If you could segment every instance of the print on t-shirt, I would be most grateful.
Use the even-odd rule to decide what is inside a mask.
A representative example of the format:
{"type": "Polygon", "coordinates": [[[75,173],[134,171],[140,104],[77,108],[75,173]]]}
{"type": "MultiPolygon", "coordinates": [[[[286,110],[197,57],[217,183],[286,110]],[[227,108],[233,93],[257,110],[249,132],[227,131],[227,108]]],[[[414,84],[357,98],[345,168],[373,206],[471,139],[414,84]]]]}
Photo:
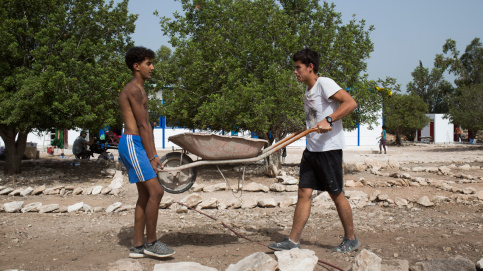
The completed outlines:
{"type": "Polygon", "coordinates": [[[310,128],[315,126],[316,125],[318,121],[317,120],[317,112],[316,110],[312,108],[308,108],[308,112],[306,112],[306,121],[308,125],[310,128]]]}

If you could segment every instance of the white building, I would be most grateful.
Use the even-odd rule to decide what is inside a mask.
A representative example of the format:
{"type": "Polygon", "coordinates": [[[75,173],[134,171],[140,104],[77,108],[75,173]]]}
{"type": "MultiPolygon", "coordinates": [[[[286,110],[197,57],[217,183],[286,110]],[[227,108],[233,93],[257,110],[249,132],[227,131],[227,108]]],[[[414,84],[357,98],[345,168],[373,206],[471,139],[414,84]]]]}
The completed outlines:
{"type": "MultiPolygon", "coordinates": [[[[346,143],[347,146],[373,146],[377,145],[376,137],[380,136],[381,131],[379,122],[377,125],[373,125],[372,131],[367,125],[362,125],[350,132],[346,130],[344,131],[346,143]]],[[[164,149],[179,148],[171,142],[168,141],[168,138],[173,135],[189,132],[201,132],[198,130],[193,130],[182,128],[161,127],[154,128],[154,136],[155,144],[157,149],[164,149]]],[[[39,135],[35,133],[31,133],[28,135],[27,142],[37,143],[37,148],[41,151],[45,151],[46,148],[50,146],[51,138],[50,132],[45,132],[39,135]]],[[[66,148],[71,149],[75,140],[80,134],[80,130],[69,130],[66,137],[68,145],[66,145],[66,148]]],[[[306,144],[305,136],[290,145],[296,147],[304,147],[306,144]]],[[[250,137],[251,133],[247,132],[244,134],[240,133],[239,136],[250,137]]],[[[5,146],[4,142],[0,139],[0,146],[5,146]]],[[[88,134],[87,141],[89,138],[88,134]]]]}
{"type": "Polygon", "coordinates": [[[456,127],[454,124],[450,123],[449,119],[445,119],[443,114],[425,114],[430,118],[430,122],[427,126],[422,129],[417,131],[417,141],[428,141],[432,143],[442,144],[455,142],[455,136],[454,131],[456,127]]]}
{"type": "MultiPolygon", "coordinates": [[[[361,125],[356,129],[350,132],[346,130],[344,131],[346,144],[348,146],[376,146],[377,142],[376,137],[380,136],[382,123],[382,117],[381,120],[377,125],[373,125],[372,130],[370,129],[368,125],[361,125]]],[[[154,134],[155,144],[157,149],[169,149],[178,147],[171,142],[167,141],[170,136],[182,133],[191,132],[201,132],[198,130],[193,131],[189,129],[177,128],[161,127],[154,128],[154,134]]],[[[304,137],[289,145],[295,147],[302,147],[306,146],[306,141],[304,137]]],[[[239,133],[239,136],[250,137],[251,133],[247,132],[244,134],[239,133]]]]}

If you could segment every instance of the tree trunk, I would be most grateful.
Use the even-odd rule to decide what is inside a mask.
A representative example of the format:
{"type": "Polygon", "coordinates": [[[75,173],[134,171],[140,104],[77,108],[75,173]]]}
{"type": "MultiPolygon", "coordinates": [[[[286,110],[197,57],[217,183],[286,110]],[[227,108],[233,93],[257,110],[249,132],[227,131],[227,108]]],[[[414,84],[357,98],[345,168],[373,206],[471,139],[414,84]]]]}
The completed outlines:
{"type": "MultiPolygon", "coordinates": [[[[271,177],[275,177],[279,175],[278,174],[281,164],[281,150],[278,151],[273,153],[265,159],[266,174],[271,177]]],[[[273,133],[273,137],[265,139],[270,143],[267,147],[269,147],[281,141],[285,136],[284,134],[277,133],[273,133]]]]}
{"type": "Polygon", "coordinates": [[[397,133],[395,134],[396,138],[396,143],[399,147],[400,146],[402,145],[401,140],[401,134],[399,133],[397,133]]]}
{"type": "Polygon", "coordinates": [[[279,175],[278,174],[280,167],[280,159],[281,151],[277,151],[266,158],[267,168],[267,175],[271,177],[275,177],[279,175]]]}
{"type": "Polygon", "coordinates": [[[4,168],[4,172],[7,174],[19,174],[21,171],[21,161],[25,151],[28,132],[21,132],[13,128],[6,127],[8,128],[0,130],[0,134],[5,144],[5,150],[6,162],[4,168]]]}

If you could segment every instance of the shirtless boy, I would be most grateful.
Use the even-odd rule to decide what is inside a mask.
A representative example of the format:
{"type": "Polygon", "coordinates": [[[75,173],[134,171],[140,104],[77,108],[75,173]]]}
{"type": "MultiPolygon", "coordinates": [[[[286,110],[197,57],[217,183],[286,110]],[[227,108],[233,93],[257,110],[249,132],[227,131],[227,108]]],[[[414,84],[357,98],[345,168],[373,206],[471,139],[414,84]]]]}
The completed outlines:
{"type": "Polygon", "coordinates": [[[156,232],[159,205],[163,195],[164,191],[157,179],[157,167],[162,165],[156,152],[153,133],[148,114],[148,101],[146,93],[143,87],[145,80],[151,78],[151,74],[154,69],[152,61],[155,55],[152,50],[141,47],[132,47],[125,55],[126,64],[132,71],[133,76],[131,81],[125,86],[119,97],[119,102],[125,127],[118,148],[120,157],[128,172],[130,183],[135,183],[138,191],[138,198],[135,209],[134,234],[133,245],[130,249],[129,258],[141,258],[147,255],[158,257],[169,257],[176,252],[157,239],[156,232]],[[144,229],[146,229],[146,243],[144,239],[144,229]]]}

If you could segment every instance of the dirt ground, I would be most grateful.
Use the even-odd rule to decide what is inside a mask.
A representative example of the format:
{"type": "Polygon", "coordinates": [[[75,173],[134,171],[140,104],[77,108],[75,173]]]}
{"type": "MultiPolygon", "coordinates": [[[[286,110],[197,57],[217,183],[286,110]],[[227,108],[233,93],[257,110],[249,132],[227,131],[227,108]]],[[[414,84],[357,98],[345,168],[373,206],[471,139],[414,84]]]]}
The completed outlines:
{"type": "MultiPolygon", "coordinates": [[[[127,257],[133,234],[133,209],[121,212],[73,213],[0,213],[0,270],[12,269],[27,270],[106,270],[110,264],[127,257]]],[[[375,253],[385,260],[401,259],[408,260],[410,264],[423,260],[459,256],[467,258],[475,263],[483,257],[483,200],[467,202],[446,202],[430,207],[424,207],[414,203],[410,208],[375,204],[353,209],[355,232],[362,243],[362,247],[375,253]]],[[[280,240],[290,232],[294,206],[284,208],[224,209],[201,210],[219,220],[215,221],[196,212],[177,213],[172,209],[159,209],[158,238],[177,251],[173,257],[164,259],[146,258],[138,260],[146,270],[152,270],[155,264],[167,262],[196,262],[221,270],[256,252],[265,252],[274,257],[273,252],[264,245],[280,240]],[[220,220],[245,236],[258,242],[254,243],[238,237],[222,226],[220,220]]],[[[367,158],[394,158],[404,167],[411,168],[470,164],[473,168],[463,171],[456,168],[450,172],[483,177],[483,145],[415,145],[399,147],[390,146],[387,156],[376,154],[369,148],[349,148],[344,151],[344,160],[349,163],[363,162],[367,158]]],[[[21,175],[7,176],[0,172],[0,185],[14,188],[63,185],[87,188],[96,185],[107,186],[112,181],[100,172],[109,167],[115,168],[115,163],[82,162],[80,166],[69,166],[73,160],[71,156],[65,159],[43,154],[40,160],[23,161],[23,171],[21,175]]],[[[303,233],[301,246],[315,252],[319,259],[347,270],[359,251],[343,254],[332,252],[332,248],[340,243],[343,231],[334,206],[327,209],[313,206],[310,218],[303,233]]],[[[431,186],[390,187],[386,183],[395,178],[387,176],[396,171],[382,170],[383,176],[373,174],[368,171],[358,172],[346,172],[344,179],[356,181],[362,178],[371,182],[372,186],[350,187],[345,189],[363,191],[369,195],[377,189],[391,198],[417,199],[421,197],[440,195],[449,197],[456,193],[431,186]]],[[[80,202],[96,207],[106,207],[115,202],[132,205],[136,202],[137,193],[134,185],[124,184],[120,195],[30,195],[25,197],[0,195],[0,205],[11,201],[40,202],[44,205],[54,203],[67,206],[80,202]]],[[[410,176],[451,181],[453,186],[460,188],[472,187],[477,191],[483,191],[483,183],[481,179],[465,182],[455,177],[426,172],[410,172],[410,176]]],[[[197,167],[197,184],[215,184],[225,182],[215,167],[197,167]]],[[[289,148],[287,160],[281,169],[297,177],[298,164],[303,148],[289,148]]],[[[296,196],[296,192],[244,192],[240,199],[271,197],[277,200],[287,197],[296,196]]],[[[226,200],[234,197],[231,191],[218,191],[210,193],[199,192],[203,199],[215,198],[226,200]]],[[[268,186],[277,180],[261,175],[247,174],[244,182],[256,182],[268,186]]],[[[220,167],[231,185],[235,187],[241,175],[231,170],[234,165],[220,167]]],[[[192,193],[188,191],[181,194],[164,194],[179,200],[192,193]]],[[[318,265],[315,270],[336,270],[325,265],[318,265]]],[[[2,173],[4,164],[0,162],[2,173]]]]}

